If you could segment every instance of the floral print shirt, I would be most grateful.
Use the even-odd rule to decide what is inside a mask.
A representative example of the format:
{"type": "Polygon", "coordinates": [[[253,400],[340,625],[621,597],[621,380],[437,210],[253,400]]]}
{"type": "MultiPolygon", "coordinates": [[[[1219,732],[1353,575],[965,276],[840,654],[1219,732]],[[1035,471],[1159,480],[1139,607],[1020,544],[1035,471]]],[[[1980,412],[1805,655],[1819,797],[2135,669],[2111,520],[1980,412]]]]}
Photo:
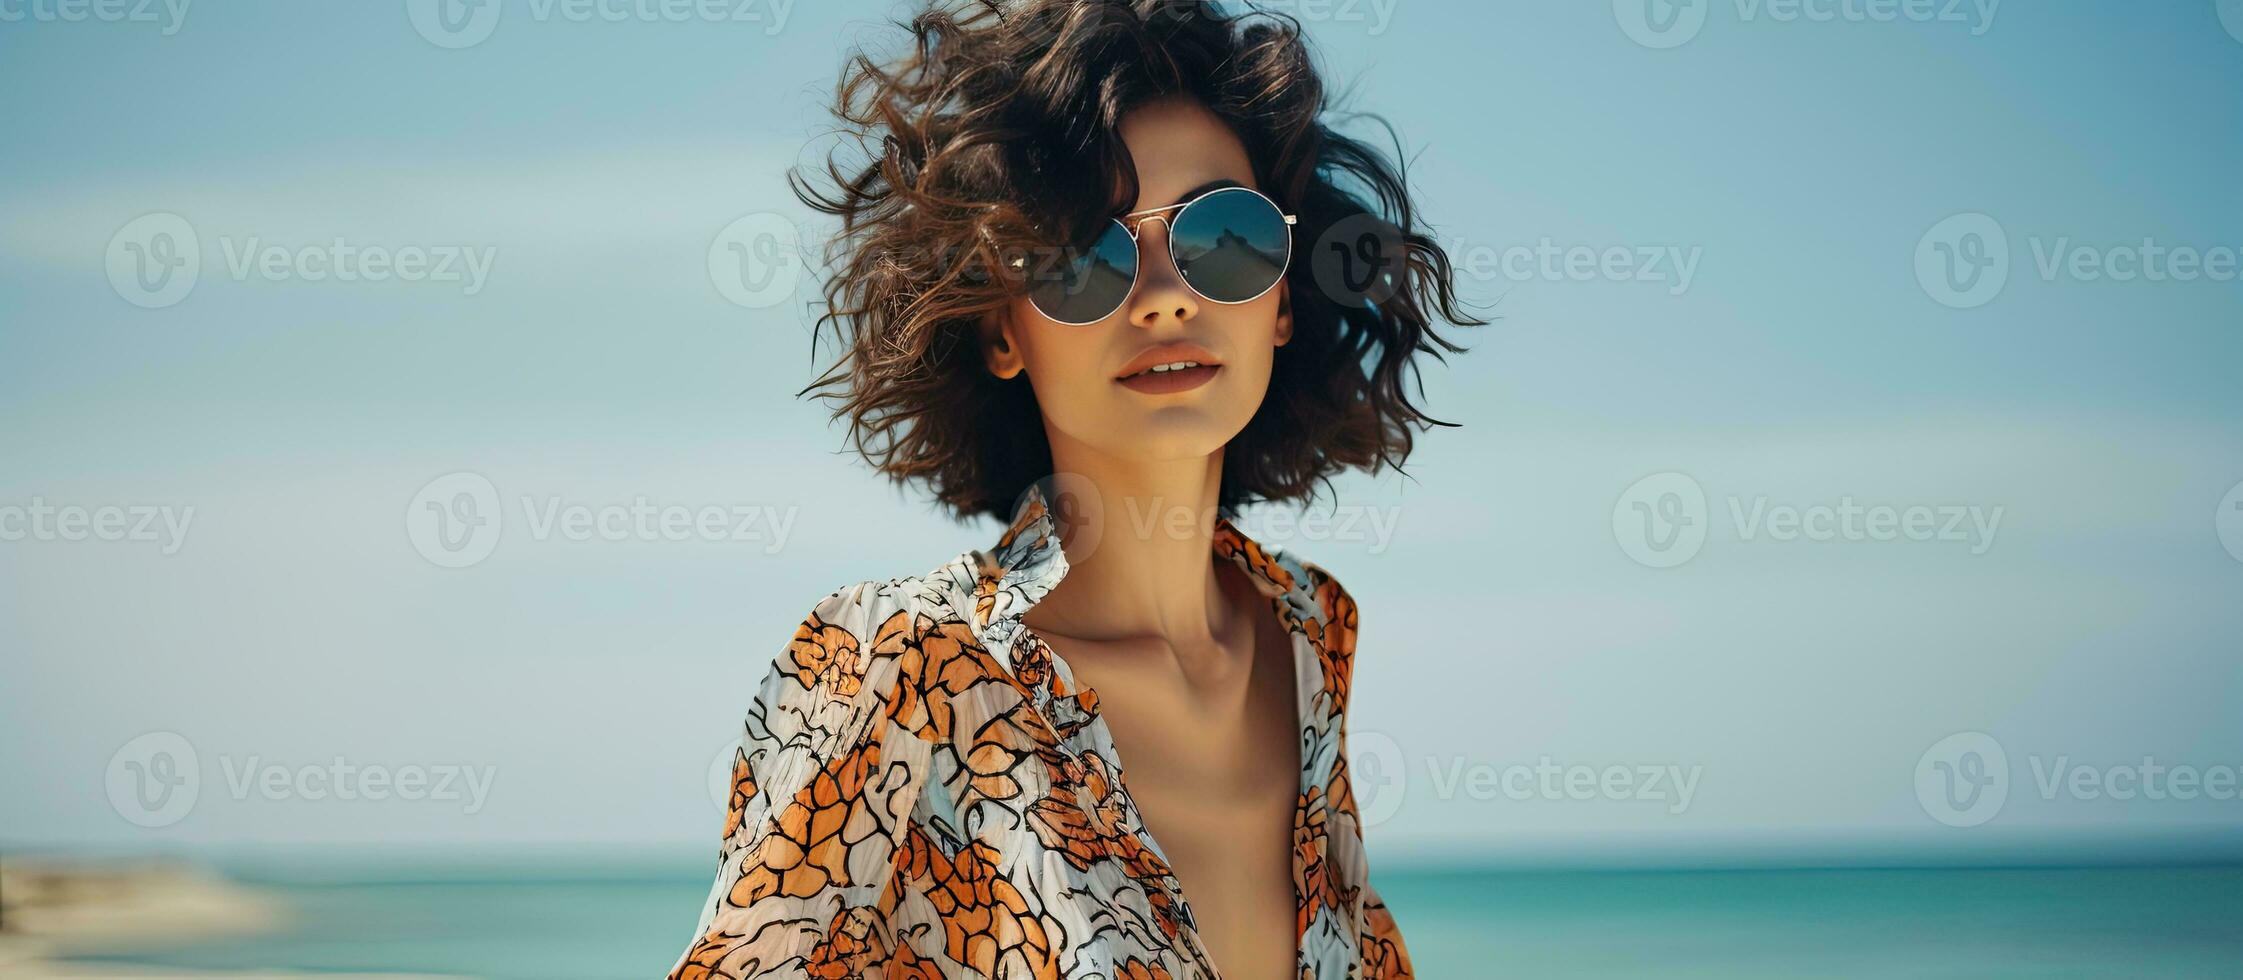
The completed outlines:
{"type": "MultiPolygon", "coordinates": [[[[969,551],[925,576],[858,583],[820,600],[761,678],[735,762],[716,879],[690,946],[670,973],[672,978],[1068,978],[1218,980],[1187,899],[1127,792],[1120,760],[1094,696],[1021,618],[1063,577],[1068,564],[1040,490],[1030,490],[994,549],[969,551]]],[[[1395,921],[1370,885],[1346,761],[1344,720],[1357,622],[1355,603],[1333,578],[1311,563],[1261,546],[1218,517],[1213,550],[1243,570],[1275,609],[1293,645],[1302,757],[1292,853],[1298,976],[1304,980],[1389,980],[1412,975],[1395,921]]]]}

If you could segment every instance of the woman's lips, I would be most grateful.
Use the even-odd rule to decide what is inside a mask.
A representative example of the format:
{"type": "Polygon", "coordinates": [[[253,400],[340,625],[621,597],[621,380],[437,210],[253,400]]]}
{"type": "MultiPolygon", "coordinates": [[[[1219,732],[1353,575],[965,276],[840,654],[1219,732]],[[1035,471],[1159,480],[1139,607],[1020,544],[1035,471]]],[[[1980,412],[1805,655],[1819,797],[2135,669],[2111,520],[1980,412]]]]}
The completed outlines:
{"type": "Polygon", "coordinates": [[[1220,369],[1220,365],[1203,364],[1198,366],[1170,371],[1147,371],[1117,379],[1119,383],[1141,393],[1155,394],[1181,392],[1196,388],[1210,381],[1220,369]]]}

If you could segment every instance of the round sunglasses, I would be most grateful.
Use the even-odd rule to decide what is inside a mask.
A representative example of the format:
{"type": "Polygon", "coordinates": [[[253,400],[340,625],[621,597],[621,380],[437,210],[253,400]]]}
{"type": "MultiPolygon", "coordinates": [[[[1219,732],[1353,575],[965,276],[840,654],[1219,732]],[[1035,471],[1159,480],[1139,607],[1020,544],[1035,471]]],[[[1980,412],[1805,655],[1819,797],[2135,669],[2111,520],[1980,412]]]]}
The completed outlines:
{"type": "MultiPolygon", "coordinates": [[[[1065,325],[1080,326],[1099,322],[1123,307],[1134,288],[1140,271],[1139,230],[1145,220],[1159,219],[1167,225],[1168,255],[1186,285],[1199,296],[1214,303],[1237,304],[1257,299],[1276,286],[1289,266],[1292,244],[1291,227],[1297,220],[1263,194],[1242,186],[1219,187],[1177,204],[1132,212],[1113,218],[1094,242],[1049,252],[1030,275],[1029,299],[1045,317],[1065,325]]],[[[1024,269],[1026,259],[1013,258],[1011,266],[1024,269]]]]}

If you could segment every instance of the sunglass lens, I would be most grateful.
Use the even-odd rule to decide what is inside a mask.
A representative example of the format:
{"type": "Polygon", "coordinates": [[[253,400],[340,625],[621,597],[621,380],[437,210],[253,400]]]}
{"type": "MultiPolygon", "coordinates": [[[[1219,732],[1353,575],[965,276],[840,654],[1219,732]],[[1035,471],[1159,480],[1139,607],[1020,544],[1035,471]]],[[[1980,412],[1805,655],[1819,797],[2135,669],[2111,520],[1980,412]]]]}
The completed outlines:
{"type": "Polygon", "coordinates": [[[1215,302],[1236,303],[1253,299],[1268,291],[1285,272],[1292,238],[1281,212],[1267,198],[1241,187],[1212,192],[1194,201],[1177,215],[1170,231],[1171,251],[1178,271],[1195,291],[1215,302]]]}
{"type": "Polygon", "coordinates": [[[1134,285],[1137,268],[1137,246],[1121,222],[1111,221],[1098,239],[1086,247],[1073,247],[1033,257],[1027,262],[1028,294],[1037,309],[1052,320],[1070,324],[1085,324],[1100,321],[1121,307],[1134,285]]]}

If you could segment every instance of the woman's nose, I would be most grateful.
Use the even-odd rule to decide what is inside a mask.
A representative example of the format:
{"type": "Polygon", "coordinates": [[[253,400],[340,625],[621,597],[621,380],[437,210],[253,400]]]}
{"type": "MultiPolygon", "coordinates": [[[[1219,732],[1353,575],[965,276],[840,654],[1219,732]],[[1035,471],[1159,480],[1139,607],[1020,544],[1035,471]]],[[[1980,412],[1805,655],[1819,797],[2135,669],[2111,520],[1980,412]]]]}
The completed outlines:
{"type": "Polygon", "coordinates": [[[1142,328],[1158,327],[1167,319],[1179,324],[1190,321],[1198,312],[1197,297],[1184,282],[1175,267],[1169,252],[1169,225],[1164,215],[1151,215],[1140,223],[1138,231],[1140,273],[1138,286],[1130,301],[1129,321],[1142,328]]]}

